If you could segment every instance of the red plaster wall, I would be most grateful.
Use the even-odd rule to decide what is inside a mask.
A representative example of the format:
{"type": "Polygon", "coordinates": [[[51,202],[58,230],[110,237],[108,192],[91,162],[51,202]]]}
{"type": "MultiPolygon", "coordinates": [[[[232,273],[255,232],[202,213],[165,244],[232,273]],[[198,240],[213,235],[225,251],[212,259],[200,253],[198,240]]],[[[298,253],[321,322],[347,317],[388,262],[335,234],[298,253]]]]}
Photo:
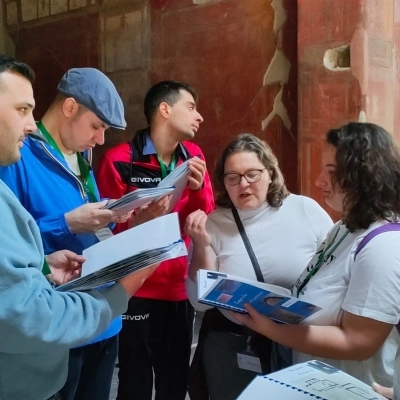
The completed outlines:
{"type": "Polygon", "coordinates": [[[279,83],[263,87],[263,77],[276,50],[278,41],[273,30],[275,13],[271,6],[272,0],[231,0],[215,1],[202,5],[195,5],[192,0],[151,0],[151,72],[150,79],[152,83],[167,79],[175,79],[190,83],[198,92],[200,97],[198,108],[204,119],[195,141],[201,146],[207,157],[209,169],[212,170],[214,162],[225,144],[239,133],[249,132],[265,139],[270,143],[278,157],[290,190],[297,192],[297,107],[296,36],[297,23],[296,4],[291,0],[284,0],[288,15],[283,34],[284,39],[280,45],[292,65],[289,81],[284,90],[283,97],[291,123],[291,134],[287,131],[280,118],[275,116],[263,132],[260,124],[271,113],[274,100],[281,87],[279,83]]]}
{"type": "Polygon", "coordinates": [[[334,6],[332,0],[298,0],[298,34],[299,112],[299,169],[301,184],[301,192],[315,199],[328,210],[335,219],[339,216],[327,207],[319,190],[314,183],[320,171],[320,161],[322,145],[325,134],[330,128],[339,126],[353,120],[357,120],[361,109],[362,99],[359,83],[354,77],[350,69],[345,71],[333,72],[326,69],[323,63],[323,58],[326,50],[350,43],[355,29],[362,18],[362,0],[335,0],[334,6]]]}
{"type": "Polygon", "coordinates": [[[83,17],[76,17],[19,31],[13,38],[16,46],[16,58],[30,65],[36,73],[36,81],[34,85],[34,90],[36,102],[35,118],[40,119],[53,99],[56,93],[56,87],[60,79],[66,70],[75,67],[99,67],[99,47],[98,14],[90,14],[83,17]]]}

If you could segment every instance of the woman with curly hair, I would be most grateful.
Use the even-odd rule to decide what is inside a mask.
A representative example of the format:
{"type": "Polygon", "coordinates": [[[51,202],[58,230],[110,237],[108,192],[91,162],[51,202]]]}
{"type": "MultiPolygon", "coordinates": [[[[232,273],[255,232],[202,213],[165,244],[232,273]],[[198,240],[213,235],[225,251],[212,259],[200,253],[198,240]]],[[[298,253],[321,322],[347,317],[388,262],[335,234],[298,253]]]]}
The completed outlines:
{"type": "MultiPolygon", "coordinates": [[[[287,189],[276,158],[268,145],[251,134],[242,134],[227,145],[217,163],[214,176],[217,209],[207,216],[203,211],[195,211],[187,219],[185,229],[192,239],[193,251],[189,272],[188,286],[194,281],[199,268],[227,273],[254,281],[262,281],[291,289],[299,275],[325,237],[332,224],[330,217],[315,201],[307,197],[290,194],[287,189]],[[238,228],[237,220],[242,224],[258,263],[258,268],[252,262],[238,228]]],[[[245,354],[248,349],[259,362],[259,372],[267,373],[271,371],[271,341],[235,323],[230,314],[213,308],[205,313],[197,351],[191,373],[192,377],[199,375],[198,361],[204,365],[206,383],[198,386],[208,387],[210,400],[234,400],[258,372],[244,361],[238,364],[238,354],[245,354]]],[[[199,399],[199,392],[190,388],[189,392],[192,400],[199,399]]],[[[291,364],[291,356],[287,362],[291,364]]]]}
{"type": "Polygon", "coordinates": [[[368,384],[376,381],[386,386],[392,386],[394,361],[399,344],[399,335],[393,327],[400,322],[400,232],[389,228],[386,224],[400,221],[400,154],[391,137],[382,127],[369,123],[350,123],[327,133],[322,156],[322,171],[316,181],[330,207],[342,213],[343,217],[330,231],[326,239],[295,284],[294,292],[301,300],[308,301],[323,307],[321,311],[307,319],[301,325],[286,325],[278,324],[256,312],[252,307],[247,307],[248,315],[235,314],[235,318],[250,328],[294,350],[294,362],[301,362],[316,358],[343,370],[368,384]],[[372,231],[381,233],[360,245],[364,238],[372,231]]]}

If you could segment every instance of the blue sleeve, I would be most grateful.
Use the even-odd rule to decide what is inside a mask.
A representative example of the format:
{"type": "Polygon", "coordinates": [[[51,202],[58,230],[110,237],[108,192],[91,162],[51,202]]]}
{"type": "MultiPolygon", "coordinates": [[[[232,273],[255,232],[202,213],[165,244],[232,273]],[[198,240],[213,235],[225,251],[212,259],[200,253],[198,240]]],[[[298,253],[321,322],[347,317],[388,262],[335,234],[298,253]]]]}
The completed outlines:
{"type": "Polygon", "coordinates": [[[0,352],[15,354],[19,353],[48,351],[55,344],[67,347],[72,347],[86,343],[89,339],[103,332],[115,317],[126,310],[128,295],[119,283],[100,291],[59,293],[53,290],[41,272],[43,261],[42,244],[39,231],[33,219],[21,206],[11,192],[0,182],[0,240],[1,246],[0,269],[0,338],[0,352]]]}
{"type": "Polygon", "coordinates": [[[34,192],[30,193],[29,182],[29,174],[27,170],[29,166],[21,160],[18,162],[6,167],[0,167],[0,178],[11,190],[19,200],[24,207],[34,218],[40,230],[45,246],[46,253],[66,248],[74,237],[67,224],[64,213],[47,213],[43,216],[39,216],[34,207],[33,202],[37,201],[34,197],[32,203],[30,196],[35,196],[34,192]]]}

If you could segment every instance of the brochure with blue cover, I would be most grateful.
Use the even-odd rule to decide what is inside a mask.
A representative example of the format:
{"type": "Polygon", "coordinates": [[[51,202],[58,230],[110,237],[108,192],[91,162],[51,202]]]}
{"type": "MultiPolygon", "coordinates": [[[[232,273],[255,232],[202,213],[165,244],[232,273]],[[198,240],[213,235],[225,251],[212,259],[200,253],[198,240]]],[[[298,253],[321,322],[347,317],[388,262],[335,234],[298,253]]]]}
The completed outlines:
{"type": "Polygon", "coordinates": [[[246,313],[244,304],[249,303],[259,312],[267,316],[276,321],[288,324],[298,324],[322,308],[316,305],[305,302],[291,296],[290,291],[274,285],[270,285],[258,282],[254,282],[230,275],[217,272],[203,270],[199,270],[197,279],[198,283],[198,294],[200,303],[211,305],[220,308],[242,313],[246,313]]]}

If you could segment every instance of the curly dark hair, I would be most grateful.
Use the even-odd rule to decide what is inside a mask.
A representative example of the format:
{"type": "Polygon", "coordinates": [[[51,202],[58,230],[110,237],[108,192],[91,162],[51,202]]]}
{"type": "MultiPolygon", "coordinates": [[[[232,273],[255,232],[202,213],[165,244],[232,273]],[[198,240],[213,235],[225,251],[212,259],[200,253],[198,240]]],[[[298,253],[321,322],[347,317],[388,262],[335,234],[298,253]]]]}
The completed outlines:
{"type": "Polygon", "coordinates": [[[343,221],[347,228],[352,232],[358,229],[366,229],[374,222],[380,219],[398,222],[400,213],[400,153],[390,134],[380,126],[370,123],[359,123],[353,122],[339,128],[328,131],[325,141],[336,148],[336,168],[333,175],[333,180],[337,182],[344,192],[343,213],[343,221]]]}
{"type": "Polygon", "coordinates": [[[238,136],[226,146],[216,163],[216,167],[214,173],[214,185],[216,192],[216,205],[225,208],[231,208],[233,204],[226,190],[224,182],[225,164],[227,158],[233,154],[243,152],[251,152],[255,153],[260,161],[265,167],[269,174],[272,182],[270,183],[266,199],[269,205],[273,207],[280,207],[283,200],[290,194],[286,187],[282,173],[278,165],[277,159],[269,146],[263,141],[251,134],[247,133],[243,133],[238,136]]]}

